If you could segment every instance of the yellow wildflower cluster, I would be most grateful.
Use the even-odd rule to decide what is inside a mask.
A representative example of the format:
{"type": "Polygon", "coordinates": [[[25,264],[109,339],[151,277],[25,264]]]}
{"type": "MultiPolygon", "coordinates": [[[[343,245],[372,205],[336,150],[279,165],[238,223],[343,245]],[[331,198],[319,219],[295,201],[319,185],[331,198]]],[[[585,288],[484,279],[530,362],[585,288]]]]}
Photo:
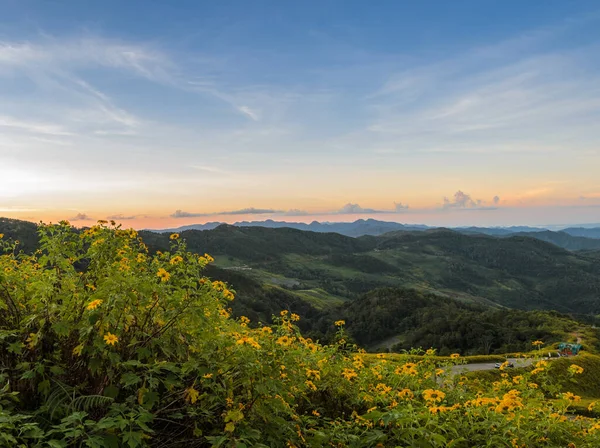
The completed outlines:
{"type": "Polygon", "coordinates": [[[241,345],[245,345],[243,344],[249,345],[255,348],[256,349],[260,349],[261,347],[259,343],[252,337],[246,336],[242,337],[236,341],[236,344],[241,345]]]}
{"type": "Polygon", "coordinates": [[[345,379],[346,379],[349,381],[358,376],[358,375],[355,370],[348,368],[344,368],[341,374],[345,379]]]}
{"type": "Polygon", "coordinates": [[[569,370],[570,373],[575,374],[582,374],[584,370],[581,366],[575,364],[571,364],[571,365],[568,370],[569,370]]]}
{"type": "Polygon", "coordinates": [[[160,268],[157,273],[157,275],[161,280],[161,282],[167,282],[170,278],[171,276],[172,275],[163,268],[160,268]]]}
{"type": "Polygon", "coordinates": [[[503,395],[497,407],[496,405],[495,411],[499,413],[507,412],[511,412],[515,410],[523,407],[523,403],[520,397],[520,392],[514,389],[503,395]]]}
{"type": "Polygon", "coordinates": [[[93,310],[100,306],[103,302],[103,300],[99,299],[97,299],[92,301],[86,306],[87,311],[88,310],[93,310]]]}
{"type": "Polygon", "coordinates": [[[417,364],[415,363],[409,362],[401,366],[398,366],[395,370],[395,374],[400,375],[418,376],[417,364]]]}

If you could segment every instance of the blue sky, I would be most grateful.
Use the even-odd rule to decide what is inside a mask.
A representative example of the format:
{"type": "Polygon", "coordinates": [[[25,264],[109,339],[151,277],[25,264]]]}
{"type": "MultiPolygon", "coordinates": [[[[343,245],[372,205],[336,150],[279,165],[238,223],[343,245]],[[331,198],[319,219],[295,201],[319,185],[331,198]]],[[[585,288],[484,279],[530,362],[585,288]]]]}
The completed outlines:
{"type": "Polygon", "coordinates": [[[109,216],[131,218],[132,225],[161,227],[205,220],[274,217],[278,219],[349,219],[375,215],[399,221],[444,224],[534,224],[600,222],[600,180],[600,3],[593,1],[332,2],[294,2],[106,1],[100,2],[3,0],[0,21],[0,214],[27,219],[75,218],[85,222],[109,216]]]}

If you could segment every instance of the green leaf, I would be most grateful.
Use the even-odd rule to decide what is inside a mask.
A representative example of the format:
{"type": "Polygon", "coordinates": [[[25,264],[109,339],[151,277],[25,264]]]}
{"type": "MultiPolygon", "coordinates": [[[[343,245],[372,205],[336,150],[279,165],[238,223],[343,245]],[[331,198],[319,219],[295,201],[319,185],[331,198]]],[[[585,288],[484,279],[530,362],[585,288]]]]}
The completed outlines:
{"type": "Polygon", "coordinates": [[[22,354],[22,350],[24,346],[24,344],[22,342],[18,341],[19,342],[15,342],[8,345],[8,351],[15,354],[19,355],[22,354]]]}
{"type": "Polygon", "coordinates": [[[125,386],[123,387],[128,387],[136,384],[140,382],[141,378],[137,375],[129,372],[124,374],[121,376],[121,380],[120,382],[125,386]]]}
{"type": "Polygon", "coordinates": [[[123,442],[128,444],[129,448],[134,448],[138,447],[143,446],[142,441],[142,434],[144,433],[138,432],[129,432],[124,434],[123,438],[123,442]]]}
{"type": "Polygon", "coordinates": [[[39,383],[37,388],[38,392],[44,394],[42,395],[46,395],[49,393],[51,384],[50,385],[50,380],[47,379],[39,383]]]}
{"type": "Polygon", "coordinates": [[[119,388],[113,385],[108,385],[110,386],[105,387],[103,393],[103,395],[114,399],[118,396],[119,392],[119,388]]]}

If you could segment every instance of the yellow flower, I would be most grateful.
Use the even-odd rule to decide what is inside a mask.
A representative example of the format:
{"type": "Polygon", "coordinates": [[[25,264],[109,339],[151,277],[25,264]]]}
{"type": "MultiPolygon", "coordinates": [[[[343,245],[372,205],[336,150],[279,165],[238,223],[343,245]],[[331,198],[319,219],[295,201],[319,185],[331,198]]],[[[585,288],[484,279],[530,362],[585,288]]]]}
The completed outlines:
{"type": "Polygon", "coordinates": [[[344,325],[345,325],[345,321],[343,320],[337,320],[339,321],[335,321],[334,324],[335,326],[340,327],[344,325]]]}
{"type": "Polygon", "coordinates": [[[241,316],[240,319],[240,320],[242,324],[246,324],[250,322],[250,319],[245,316],[241,316]]]}
{"type": "Polygon", "coordinates": [[[438,390],[428,389],[423,391],[423,396],[426,401],[433,402],[439,402],[443,400],[445,396],[445,393],[438,390]]]}
{"type": "Polygon", "coordinates": [[[536,346],[540,346],[544,344],[543,341],[537,340],[532,342],[532,345],[536,346]]]}
{"type": "Polygon", "coordinates": [[[104,335],[104,340],[107,345],[115,345],[119,340],[117,336],[109,332],[108,331],[106,335],[104,335]]]}
{"type": "Polygon", "coordinates": [[[189,388],[184,391],[185,400],[193,405],[197,400],[200,394],[199,392],[192,387],[189,388]]]}
{"type": "Polygon", "coordinates": [[[398,375],[402,374],[405,375],[414,376],[418,375],[417,366],[417,364],[410,362],[396,368],[394,372],[394,373],[398,375]]]}
{"type": "Polygon", "coordinates": [[[84,345],[82,344],[80,344],[73,349],[72,353],[77,356],[80,356],[82,351],[84,347],[84,345]]]}
{"type": "Polygon", "coordinates": [[[246,344],[251,346],[255,348],[256,349],[260,349],[261,347],[259,343],[253,338],[244,336],[236,341],[237,344],[240,345],[246,344]]]}
{"type": "Polygon", "coordinates": [[[204,256],[205,259],[210,263],[214,262],[214,258],[211,256],[205,253],[204,256]]]}
{"type": "Polygon", "coordinates": [[[280,313],[281,316],[283,317],[287,316],[288,312],[287,310],[282,310],[280,313]]]}
{"type": "Polygon", "coordinates": [[[171,275],[163,268],[160,268],[157,273],[157,275],[161,280],[163,282],[167,282],[169,279],[171,275]]]}
{"type": "Polygon", "coordinates": [[[184,259],[180,256],[175,256],[170,260],[170,264],[173,265],[175,265],[181,263],[183,260],[184,259]]]}
{"type": "Polygon", "coordinates": [[[317,388],[313,382],[309,380],[306,380],[305,383],[306,386],[310,389],[316,392],[317,388]]]}
{"type": "Polygon", "coordinates": [[[342,372],[342,376],[348,380],[349,381],[353,378],[357,377],[358,375],[353,369],[345,368],[342,372]]]}
{"type": "Polygon", "coordinates": [[[39,336],[37,333],[30,333],[27,339],[26,338],[27,345],[29,349],[33,349],[37,344],[39,336]]]}
{"type": "Polygon", "coordinates": [[[449,356],[454,359],[461,357],[460,356],[460,354],[456,353],[454,353],[449,356]]]}
{"type": "Polygon", "coordinates": [[[208,379],[212,378],[213,374],[212,373],[208,373],[204,375],[203,374],[203,378],[208,379]]]}
{"type": "Polygon", "coordinates": [[[272,329],[270,327],[266,327],[266,326],[261,328],[261,332],[264,334],[272,334],[272,329]]]}
{"type": "Polygon", "coordinates": [[[579,374],[583,373],[584,369],[580,366],[575,364],[572,364],[569,368],[568,370],[572,373],[575,374],[579,374]]]}
{"type": "Polygon", "coordinates": [[[223,297],[226,299],[231,301],[232,300],[235,298],[234,294],[229,290],[228,289],[224,289],[223,293],[223,297]]]}
{"type": "Polygon", "coordinates": [[[171,233],[170,238],[171,240],[175,240],[179,239],[180,235],[176,233],[172,234],[171,233]]]}
{"type": "Polygon", "coordinates": [[[392,388],[383,383],[378,383],[375,388],[379,393],[381,395],[385,395],[391,392],[392,388]]]}
{"type": "Polygon", "coordinates": [[[562,394],[562,398],[568,400],[568,401],[579,402],[581,399],[581,397],[573,394],[574,393],[568,392],[562,394]]]}
{"type": "Polygon", "coordinates": [[[314,410],[312,411],[312,415],[317,416],[315,417],[320,417],[321,414],[318,411],[314,410]]]}
{"type": "Polygon", "coordinates": [[[291,345],[294,339],[289,337],[290,336],[282,336],[278,338],[276,342],[278,345],[287,346],[291,345]]]}
{"type": "Polygon", "coordinates": [[[317,380],[320,380],[320,371],[316,370],[308,369],[306,369],[306,374],[307,378],[311,378],[311,377],[317,380]]]}
{"type": "Polygon", "coordinates": [[[292,313],[291,316],[291,320],[294,321],[299,321],[300,319],[299,315],[292,313]]]}
{"type": "Polygon", "coordinates": [[[95,309],[103,303],[103,300],[99,299],[97,299],[92,301],[87,305],[86,309],[89,310],[93,310],[95,309]]]}
{"type": "Polygon", "coordinates": [[[407,389],[403,389],[397,393],[397,395],[399,398],[408,400],[413,398],[414,396],[413,392],[411,390],[407,389]]]}

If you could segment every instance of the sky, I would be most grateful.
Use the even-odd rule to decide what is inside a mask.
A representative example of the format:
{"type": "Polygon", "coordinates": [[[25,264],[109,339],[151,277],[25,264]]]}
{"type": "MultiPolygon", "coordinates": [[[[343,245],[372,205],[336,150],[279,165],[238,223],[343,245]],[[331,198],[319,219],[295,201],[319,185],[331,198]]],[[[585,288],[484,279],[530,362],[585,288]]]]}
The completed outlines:
{"type": "Polygon", "coordinates": [[[596,1],[424,1],[420,2],[378,1],[157,1],[0,0],[0,216],[46,222],[67,219],[81,227],[107,217],[137,228],[167,228],[210,221],[234,222],[244,220],[347,221],[368,217],[392,221],[436,225],[552,225],[600,222],[600,4],[596,1]]]}

